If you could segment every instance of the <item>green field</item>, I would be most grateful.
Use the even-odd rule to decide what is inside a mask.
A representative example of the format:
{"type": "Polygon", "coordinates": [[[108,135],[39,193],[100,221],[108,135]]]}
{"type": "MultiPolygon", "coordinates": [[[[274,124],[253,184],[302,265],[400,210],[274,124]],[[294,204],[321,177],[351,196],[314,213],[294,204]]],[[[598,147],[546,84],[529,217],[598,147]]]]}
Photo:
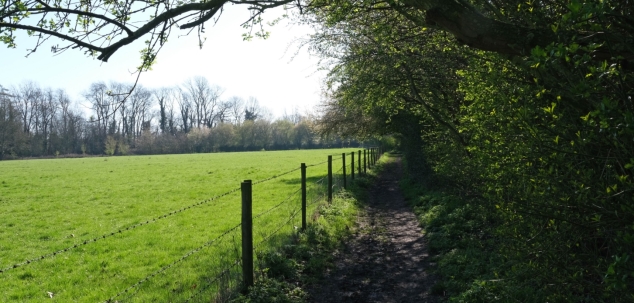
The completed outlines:
{"type": "MultiPolygon", "coordinates": [[[[121,302],[184,302],[193,295],[196,302],[208,301],[214,290],[206,291],[201,287],[212,280],[213,274],[233,262],[239,254],[239,228],[225,236],[215,244],[207,242],[240,223],[240,191],[211,201],[207,199],[239,188],[241,180],[250,179],[255,182],[298,168],[300,163],[314,164],[325,161],[329,153],[338,156],[353,149],[201,154],[34,160],[0,162],[0,270],[0,302],[104,302],[110,299],[121,302]],[[57,250],[68,250],[52,255],[57,250]]],[[[291,197],[287,202],[253,221],[256,242],[279,228],[299,206],[299,170],[253,186],[253,214],[257,215],[291,197]]],[[[309,181],[320,179],[326,174],[327,164],[308,168],[309,181]]],[[[289,232],[300,223],[298,215],[285,230],[289,232]]],[[[339,159],[333,166],[335,171],[342,167],[339,159]]]]}

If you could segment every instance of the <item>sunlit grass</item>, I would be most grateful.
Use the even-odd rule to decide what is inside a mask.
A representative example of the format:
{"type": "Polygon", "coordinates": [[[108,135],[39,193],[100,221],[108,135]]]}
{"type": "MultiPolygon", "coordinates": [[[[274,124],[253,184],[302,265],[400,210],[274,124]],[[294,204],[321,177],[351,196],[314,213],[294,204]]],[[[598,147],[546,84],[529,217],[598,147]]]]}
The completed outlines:
{"type": "MultiPolygon", "coordinates": [[[[202,249],[180,261],[181,257],[240,223],[240,195],[239,191],[212,201],[192,207],[166,217],[162,216],[238,188],[242,180],[250,179],[255,182],[299,167],[300,162],[311,164],[325,161],[329,153],[339,157],[344,150],[324,150],[118,157],[17,161],[0,162],[0,270],[61,249],[78,246],[67,251],[0,273],[0,301],[5,302],[103,302],[140,281],[144,282],[114,299],[133,302],[172,301],[181,302],[200,289],[201,285],[223,266],[234,261],[238,254],[235,243],[240,229],[226,236],[220,241],[202,249]],[[158,271],[162,272],[146,280],[147,276],[158,271]]],[[[257,214],[279,203],[298,189],[300,170],[254,186],[253,214],[257,214]]],[[[256,237],[267,234],[265,228],[274,228],[300,205],[299,195],[295,195],[282,207],[269,215],[267,227],[259,229],[254,225],[256,237]]],[[[308,180],[314,181],[326,175],[326,164],[308,168],[308,180]]],[[[334,168],[342,165],[335,161],[334,168]]]]}

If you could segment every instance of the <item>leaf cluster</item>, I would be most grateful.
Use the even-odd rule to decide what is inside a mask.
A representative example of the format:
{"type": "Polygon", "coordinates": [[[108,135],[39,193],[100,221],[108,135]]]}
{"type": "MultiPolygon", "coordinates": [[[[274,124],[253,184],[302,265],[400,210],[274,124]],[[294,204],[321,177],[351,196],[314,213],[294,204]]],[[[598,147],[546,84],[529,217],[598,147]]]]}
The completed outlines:
{"type": "Polygon", "coordinates": [[[349,129],[362,117],[375,121],[376,131],[397,133],[408,160],[408,167],[414,181],[458,196],[458,201],[442,199],[421,211],[422,217],[443,218],[444,222],[424,220],[430,227],[444,230],[429,243],[450,260],[439,265],[445,288],[456,301],[478,302],[503,301],[520,298],[524,301],[589,302],[626,302],[633,299],[627,289],[634,289],[634,231],[631,224],[634,220],[634,102],[634,76],[629,61],[633,54],[631,7],[620,1],[528,1],[457,1],[509,26],[529,27],[548,34],[550,42],[533,46],[528,54],[512,56],[466,47],[459,41],[432,26],[425,26],[425,15],[405,3],[387,2],[352,1],[346,6],[316,8],[315,18],[323,28],[313,38],[314,50],[332,66],[328,80],[329,104],[340,113],[350,113],[349,129]],[[465,246],[461,235],[478,235],[480,229],[496,245],[484,246],[474,242],[465,246]],[[469,252],[449,257],[454,247],[469,252]],[[483,261],[468,267],[467,257],[483,261]],[[468,207],[475,197],[479,207],[468,207]]]}

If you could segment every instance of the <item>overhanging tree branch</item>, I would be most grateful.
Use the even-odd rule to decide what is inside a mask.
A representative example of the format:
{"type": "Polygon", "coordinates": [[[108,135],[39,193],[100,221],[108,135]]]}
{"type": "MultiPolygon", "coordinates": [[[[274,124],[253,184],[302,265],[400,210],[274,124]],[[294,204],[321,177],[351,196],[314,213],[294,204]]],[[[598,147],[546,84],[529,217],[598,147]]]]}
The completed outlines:
{"type": "MultiPolygon", "coordinates": [[[[35,13],[41,13],[54,12],[71,14],[78,15],[100,19],[116,26],[120,28],[124,31],[130,36],[134,34],[128,27],[121,23],[116,20],[112,19],[100,14],[97,14],[85,11],[76,10],[60,8],[52,7],[47,5],[43,8],[38,8],[25,10],[28,12],[35,13]]],[[[44,2],[38,1],[38,3],[46,4],[44,2]]]]}
{"type": "Polygon", "coordinates": [[[123,38],[117,42],[105,48],[102,52],[102,54],[97,57],[97,59],[105,62],[120,48],[133,42],[154,29],[162,23],[167,21],[170,19],[185,13],[194,11],[213,10],[217,10],[228,1],[225,0],[212,0],[205,3],[194,3],[183,5],[173,9],[170,9],[157,16],[135,31],[133,35],[123,38]]]}
{"type": "Polygon", "coordinates": [[[181,29],[188,29],[202,25],[220,12],[226,3],[247,5],[253,12],[251,18],[261,15],[265,10],[293,2],[293,0],[252,0],[246,1],[212,0],[190,3],[184,3],[179,0],[149,2],[142,0],[132,0],[123,2],[95,0],[97,1],[61,2],[54,0],[5,1],[0,9],[0,34],[7,45],[14,46],[15,37],[11,34],[13,30],[23,30],[38,34],[37,47],[49,37],[55,37],[72,44],[61,48],[65,49],[81,47],[99,53],[97,59],[105,62],[122,47],[130,44],[146,35],[152,35],[142,53],[154,58],[158,50],[153,48],[152,40],[158,39],[162,42],[166,40],[172,26],[176,25],[181,29]],[[144,13],[147,9],[155,11],[151,16],[144,13]],[[138,28],[133,24],[141,24],[138,28]],[[178,26],[184,20],[185,24],[178,26]]]}
{"type": "MultiPolygon", "coordinates": [[[[411,21],[420,26],[431,26],[449,32],[460,42],[477,49],[515,56],[525,56],[530,54],[532,49],[538,46],[543,47],[560,41],[560,37],[565,36],[571,38],[580,45],[587,45],[594,43],[600,45],[606,42],[623,43],[626,37],[617,32],[554,31],[549,26],[531,28],[497,20],[484,15],[464,0],[403,0],[398,3],[392,1],[391,6],[411,21]],[[413,7],[424,13],[424,17],[408,12],[405,7],[413,7]]],[[[634,53],[630,47],[619,51],[611,50],[606,47],[601,46],[592,53],[593,59],[598,60],[604,60],[620,56],[627,60],[634,60],[634,53]]]]}
{"type": "Polygon", "coordinates": [[[57,37],[71,42],[76,44],[77,46],[86,48],[95,51],[101,52],[105,50],[105,49],[98,47],[88,43],[86,43],[78,39],[65,35],[61,34],[57,32],[33,26],[17,24],[4,23],[0,23],[0,28],[4,27],[16,29],[29,30],[57,37]]]}

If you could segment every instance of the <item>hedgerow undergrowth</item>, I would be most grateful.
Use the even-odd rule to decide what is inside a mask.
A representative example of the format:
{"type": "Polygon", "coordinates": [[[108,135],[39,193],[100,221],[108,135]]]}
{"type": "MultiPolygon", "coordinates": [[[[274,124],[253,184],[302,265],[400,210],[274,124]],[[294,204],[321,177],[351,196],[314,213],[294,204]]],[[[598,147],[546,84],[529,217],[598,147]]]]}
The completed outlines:
{"type": "MultiPolygon", "coordinates": [[[[410,173],[400,183],[408,202],[413,208],[426,234],[430,254],[436,266],[433,270],[439,279],[431,291],[451,302],[628,302],[628,291],[604,286],[610,281],[596,281],[597,288],[590,292],[574,284],[585,278],[577,272],[588,272],[589,267],[584,267],[583,258],[573,255],[578,249],[571,247],[568,255],[553,256],[544,240],[550,238],[538,233],[530,237],[518,237],[517,234],[528,233],[529,227],[522,225],[529,221],[516,212],[505,209],[480,195],[468,192],[441,174],[426,176],[422,182],[421,177],[410,173]],[[604,287],[609,289],[601,295],[597,295],[598,289],[604,287]],[[548,268],[546,260],[553,262],[558,261],[548,268]],[[566,268],[565,263],[571,264],[566,268]]],[[[553,227],[552,223],[546,222],[543,232],[560,234],[563,242],[566,238],[566,229],[553,227]]]]}
{"type": "MultiPolygon", "coordinates": [[[[495,250],[498,246],[497,238],[493,236],[495,219],[494,214],[488,211],[485,206],[478,204],[476,199],[464,199],[445,190],[422,187],[410,179],[405,179],[400,183],[408,202],[412,206],[424,229],[425,234],[428,240],[428,249],[436,266],[433,270],[440,280],[432,287],[431,293],[459,302],[474,302],[473,293],[481,290],[479,286],[489,283],[498,283],[496,270],[500,270],[500,265],[503,261],[501,255],[495,250]]],[[[485,295],[481,299],[489,297],[485,295]]]]}

